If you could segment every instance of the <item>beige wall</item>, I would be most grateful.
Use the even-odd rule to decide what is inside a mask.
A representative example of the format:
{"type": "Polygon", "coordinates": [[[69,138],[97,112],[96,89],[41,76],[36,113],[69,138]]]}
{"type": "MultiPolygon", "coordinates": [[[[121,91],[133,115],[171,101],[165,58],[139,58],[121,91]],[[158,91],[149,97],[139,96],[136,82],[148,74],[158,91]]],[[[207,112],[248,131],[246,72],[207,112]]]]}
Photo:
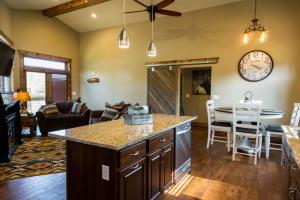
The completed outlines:
{"type": "Polygon", "coordinates": [[[11,11],[9,7],[4,3],[1,0],[0,3],[0,30],[5,33],[8,37],[11,37],[11,11]]]}
{"type": "Polygon", "coordinates": [[[242,98],[245,91],[252,90],[256,99],[262,99],[266,107],[280,109],[286,111],[285,123],[289,117],[293,102],[300,101],[300,93],[299,89],[300,81],[299,77],[300,67],[300,11],[300,4],[298,0],[262,0],[259,6],[258,13],[262,23],[269,31],[270,39],[264,44],[253,43],[246,46],[241,43],[241,34],[252,18],[252,1],[244,1],[185,14],[179,18],[164,17],[155,21],[155,36],[158,49],[158,57],[154,59],[147,59],[146,54],[146,48],[148,44],[150,35],[150,22],[144,22],[128,25],[128,29],[131,37],[131,48],[126,50],[117,48],[116,41],[121,27],[110,28],[80,35],[81,77],[81,93],[83,98],[92,108],[103,108],[105,102],[115,102],[121,100],[135,102],[146,103],[146,93],[147,87],[145,61],[153,61],[208,57],[220,57],[219,63],[213,66],[212,75],[212,94],[219,94],[221,98],[219,104],[229,105],[242,98]],[[239,60],[243,54],[254,49],[262,49],[271,54],[275,63],[274,70],[270,77],[262,82],[252,83],[244,81],[238,74],[237,67],[239,60]],[[100,84],[87,84],[85,80],[91,72],[98,74],[101,80],[100,84]]]}
{"type": "MultiPolygon", "coordinates": [[[[32,11],[28,11],[12,10],[12,31],[13,39],[15,43],[15,48],[22,50],[29,51],[68,58],[72,58],[72,90],[77,92],[77,96],[80,94],[79,79],[79,34],[58,20],[54,18],[49,18],[42,16],[41,12],[32,11]]],[[[17,57],[16,61],[15,74],[15,88],[19,86],[19,61],[17,57]]]]}
{"type": "Polygon", "coordinates": [[[181,70],[183,74],[183,78],[182,99],[183,103],[184,115],[196,115],[199,117],[194,121],[202,123],[207,123],[206,106],[206,101],[210,99],[210,95],[193,95],[193,70],[198,69],[200,68],[184,68],[186,69],[181,69],[181,70]]]}

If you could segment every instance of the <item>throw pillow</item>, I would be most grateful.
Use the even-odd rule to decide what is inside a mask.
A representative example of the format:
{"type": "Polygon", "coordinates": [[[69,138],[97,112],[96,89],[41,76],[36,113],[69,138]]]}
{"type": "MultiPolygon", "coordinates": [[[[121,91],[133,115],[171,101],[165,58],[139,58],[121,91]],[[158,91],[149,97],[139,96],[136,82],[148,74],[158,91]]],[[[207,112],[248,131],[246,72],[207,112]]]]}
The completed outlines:
{"type": "Polygon", "coordinates": [[[122,106],[117,105],[119,104],[112,105],[108,103],[106,103],[105,106],[106,108],[118,111],[122,109],[124,107],[122,106]]]}
{"type": "Polygon", "coordinates": [[[50,105],[47,105],[42,108],[42,113],[43,111],[46,116],[47,117],[53,115],[55,115],[60,114],[60,113],[56,105],[54,104],[50,105]]]}
{"type": "Polygon", "coordinates": [[[116,118],[118,114],[118,111],[117,111],[113,109],[107,109],[103,111],[101,118],[109,120],[112,120],[116,118]]]}
{"type": "Polygon", "coordinates": [[[80,114],[82,110],[85,105],[85,103],[74,102],[73,107],[72,105],[71,113],[78,114],[80,114]]]}

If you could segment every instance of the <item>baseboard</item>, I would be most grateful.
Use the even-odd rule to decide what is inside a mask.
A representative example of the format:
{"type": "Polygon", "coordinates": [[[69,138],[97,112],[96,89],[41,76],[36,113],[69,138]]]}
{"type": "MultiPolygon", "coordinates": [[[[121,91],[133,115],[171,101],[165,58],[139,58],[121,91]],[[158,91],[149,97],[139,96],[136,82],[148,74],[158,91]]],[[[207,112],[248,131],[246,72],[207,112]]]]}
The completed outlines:
{"type": "Polygon", "coordinates": [[[194,126],[207,127],[208,127],[208,124],[207,123],[197,122],[192,122],[193,127],[194,126]]]}

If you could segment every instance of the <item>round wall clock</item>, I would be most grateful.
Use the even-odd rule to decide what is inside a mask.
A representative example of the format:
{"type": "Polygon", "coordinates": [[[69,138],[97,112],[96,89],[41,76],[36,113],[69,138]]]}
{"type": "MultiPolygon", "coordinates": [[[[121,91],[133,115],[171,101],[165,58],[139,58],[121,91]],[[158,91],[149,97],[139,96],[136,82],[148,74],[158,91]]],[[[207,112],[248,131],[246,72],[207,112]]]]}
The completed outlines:
{"type": "Polygon", "coordinates": [[[241,76],[244,79],[251,82],[257,82],[263,80],[268,77],[271,73],[273,69],[273,60],[271,56],[267,53],[263,51],[259,50],[256,50],[246,53],[240,60],[238,69],[241,76]]]}

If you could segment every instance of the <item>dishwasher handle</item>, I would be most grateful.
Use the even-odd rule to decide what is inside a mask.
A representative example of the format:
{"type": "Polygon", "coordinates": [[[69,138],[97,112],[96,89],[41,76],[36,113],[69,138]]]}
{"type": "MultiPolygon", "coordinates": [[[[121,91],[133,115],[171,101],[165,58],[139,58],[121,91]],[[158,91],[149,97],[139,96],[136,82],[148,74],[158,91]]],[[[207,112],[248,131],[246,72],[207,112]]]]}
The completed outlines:
{"type": "Polygon", "coordinates": [[[176,131],[176,135],[179,135],[187,133],[190,131],[191,131],[191,125],[190,127],[189,125],[187,129],[179,130],[181,131],[176,131]]]}

